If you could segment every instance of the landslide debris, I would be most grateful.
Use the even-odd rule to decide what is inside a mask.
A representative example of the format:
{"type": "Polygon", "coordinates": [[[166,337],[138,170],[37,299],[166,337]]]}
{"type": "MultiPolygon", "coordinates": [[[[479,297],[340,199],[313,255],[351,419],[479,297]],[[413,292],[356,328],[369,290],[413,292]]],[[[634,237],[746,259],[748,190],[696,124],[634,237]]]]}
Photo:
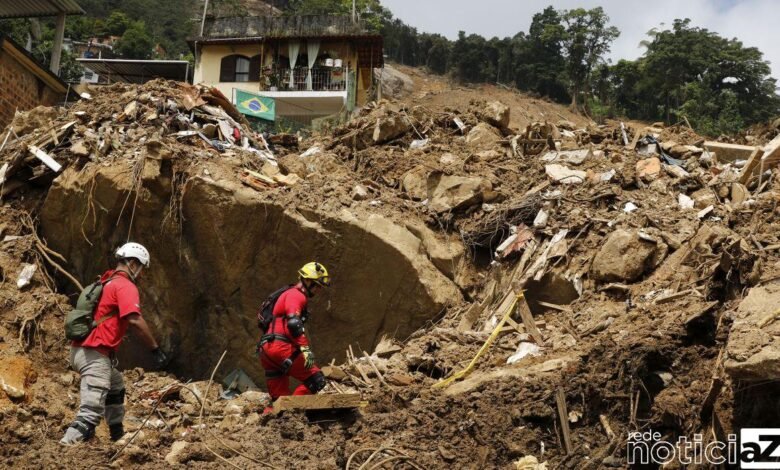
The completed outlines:
{"type": "MultiPolygon", "coordinates": [[[[6,171],[2,220],[7,251],[0,258],[5,303],[0,312],[0,350],[6,379],[0,455],[6,465],[63,464],[91,459],[105,463],[105,430],[98,431],[99,446],[60,450],[54,443],[72,416],[78,384],[64,363],[66,348],[58,333],[67,295],[76,292],[64,272],[83,280],[108,266],[112,246],[129,235],[154,234],[153,258],[160,261],[141,291],[153,324],[179,356],[173,374],[127,368],[129,430],[143,429],[117,460],[123,466],[186,464],[217,468],[228,461],[243,468],[264,462],[279,467],[357,468],[370,458],[426,468],[595,468],[623,464],[626,433],[646,426],[672,439],[776,422],[777,363],[772,333],[778,317],[771,307],[780,273],[776,167],[754,172],[748,160],[722,160],[688,127],[601,125],[537,119],[521,129],[511,127],[513,107],[478,101],[446,111],[382,100],[332,132],[299,140],[291,136],[260,137],[211,90],[153,81],[143,86],[112,86],[65,110],[36,110],[18,115],[12,126],[23,131],[0,152],[6,171]],[[256,389],[230,391],[230,383],[206,383],[222,349],[230,352],[216,379],[239,367],[261,387],[261,375],[252,354],[254,309],[265,294],[290,277],[291,269],[312,257],[323,259],[334,273],[334,289],[316,306],[310,328],[317,353],[330,360],[328,393],[358,392],[369,405],[353,413],[260,415],[268,397],[256,389]],[[497,337],[465,379],[438,390],[431,386],[465,368],[499,326],[497,337]],[[55,171],[29,151],[32,144],[64,167],[55,171]],[[26,264],[37,268],[22,290],[15,282],[26,264]],[[501,322],[523,289],[511,322],[501,322]],[[28,224],[12,222],[30,213],[28,224]],[[202,422],[199,401],[207,401],[202,422]]],[[[750,141],[771,157],[774,148],[769,135],[750,141]]]]}

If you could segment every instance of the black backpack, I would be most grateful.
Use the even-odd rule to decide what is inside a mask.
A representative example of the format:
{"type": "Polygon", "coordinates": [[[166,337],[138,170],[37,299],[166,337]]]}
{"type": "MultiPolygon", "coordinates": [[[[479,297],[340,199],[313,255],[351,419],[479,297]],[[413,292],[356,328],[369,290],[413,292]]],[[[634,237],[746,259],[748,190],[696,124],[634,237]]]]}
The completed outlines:
{"type": "Polygon", "coordinates": [[[260,309],[257,314],[258,327],[265,335],[274,319],[273,312],[276,303],[282,294],[294,286],[295,285],[288,285],[275,291],[266,298],[261,305],[260,309]]]}

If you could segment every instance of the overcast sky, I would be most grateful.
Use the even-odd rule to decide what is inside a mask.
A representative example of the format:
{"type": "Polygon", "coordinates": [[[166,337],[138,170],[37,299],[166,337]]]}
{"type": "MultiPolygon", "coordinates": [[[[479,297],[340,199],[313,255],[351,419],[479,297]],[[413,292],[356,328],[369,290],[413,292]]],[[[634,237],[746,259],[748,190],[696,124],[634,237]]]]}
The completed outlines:
{"type": "Polygon", "coordinates": [[[459,30],[482,35],[489,38],[495,36],[501,37],[512,36],[521,30],[527,32],[533,15],[551,4],[558,9],[603,7],[611,19],[611,23],[619,28],[621,35],[614,43],[610,57],[613,61],[620,58],[634,59],[644,52],[637,44],[646,37],[647,31],[664,23],[669,27],[675,18],[690,18],[693,25],[706,28],[728,38],[737,38],[748,46],[758,47],[764,54],[764,58],[772,63],[774,77],[780,77],[780,48],[777,41],[776,25],[780,17],[780,0],[658,0],[648,1],[624,0],[382,0],[382,4],[389,8],[396,17],[421,31],[442,34],[451,39],[456,38],[459,30]]]}

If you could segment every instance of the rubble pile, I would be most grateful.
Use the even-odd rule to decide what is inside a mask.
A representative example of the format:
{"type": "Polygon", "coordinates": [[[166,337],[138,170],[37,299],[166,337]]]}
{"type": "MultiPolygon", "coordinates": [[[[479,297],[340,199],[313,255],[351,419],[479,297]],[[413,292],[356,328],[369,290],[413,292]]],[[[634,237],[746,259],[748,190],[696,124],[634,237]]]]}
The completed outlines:
{"type": "MultiPolygon", "coordinates": [[[[55,327],[66,301],[48,288],[68,291],[66,271],[83,278],[103,264],[88,257],[91,242],[107,253],[113,241],[141,227],[169,246],[153,253],[163,274],[152,274],[144,300],[162,312],[152,324],[184,354],[174,374],[127,369],[130,430],[141,430],[117,462],[124,465],[188,464],[290,467],[357,468],[373,455],[423,467],[598,468],[625,465],[626,434],[649,427],[669,440],[700,433],[709,441],[743,427],[769,426],[779,418],[773,398],[778,391],[777,299],[780,283],[780,223],[778,218],[780,139],[770,133],[737,142],[707,140],[685,125],[589,124],[539,119],[522,129],[511,128],[511,108],[499,102],[473,101],[461,110],[380,101],[332,132],[297,141],[254,134],[215,91],[155,81],[142,87],[110,87],[66,110],[38,109],[15,119],[0,158],[10,190],[1,221],[30,212],[29,224],[7,224],[9,250],[0,260],[4,276],[16,282],[25,265],[38,266],[23,288],[4,282],[0,290],[13,305],[0,309],[1,357],[32,357],[38,378],[6,380],[7,407],[0,425],[13,444],[0,446],[3,463],[55,462],[55,440],[71,413],[77,385],[63,362],[43,364],[44,355],[65,356],[55,327]],[[267,403],[252,347],[254,305],[286,277],[276,270],[315,254],[334,272],[334,287],[312,316],[313,344],[329,381],[325,394],[359,394],[363,402],[355,412],[260,414],[267,403]],[[223,367],[207,395],[209,373],[223,349],[233,367],[223,367]],[[219,378],[235,367],[250,385],[239,389],[219,378]],[[123,209],[134,190],[149,208],[123,209]],[[181,284],[193,287],[175,297],[163,292],[181,284]],[[67,389],[71,398],[52,395],[52,382],[67,389]],[[50,427],[36,435],[26,424],[45,422],[50,427]]],[[[90,448],[67,450],[65,459],[106,456],[90,448]]]]}

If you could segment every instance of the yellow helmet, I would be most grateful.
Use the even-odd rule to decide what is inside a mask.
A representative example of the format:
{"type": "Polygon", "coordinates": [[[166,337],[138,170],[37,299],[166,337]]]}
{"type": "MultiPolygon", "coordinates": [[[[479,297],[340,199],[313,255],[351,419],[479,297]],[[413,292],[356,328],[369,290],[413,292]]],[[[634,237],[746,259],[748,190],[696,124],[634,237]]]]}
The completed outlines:
{"type": "Polygon", "coordinates": [[[301,279],[309,279],[324,287],[328,287],[330,284],[330,278],[327,269],[321,264],[317,262],[309,262],[297,271],[301,279]]]}

